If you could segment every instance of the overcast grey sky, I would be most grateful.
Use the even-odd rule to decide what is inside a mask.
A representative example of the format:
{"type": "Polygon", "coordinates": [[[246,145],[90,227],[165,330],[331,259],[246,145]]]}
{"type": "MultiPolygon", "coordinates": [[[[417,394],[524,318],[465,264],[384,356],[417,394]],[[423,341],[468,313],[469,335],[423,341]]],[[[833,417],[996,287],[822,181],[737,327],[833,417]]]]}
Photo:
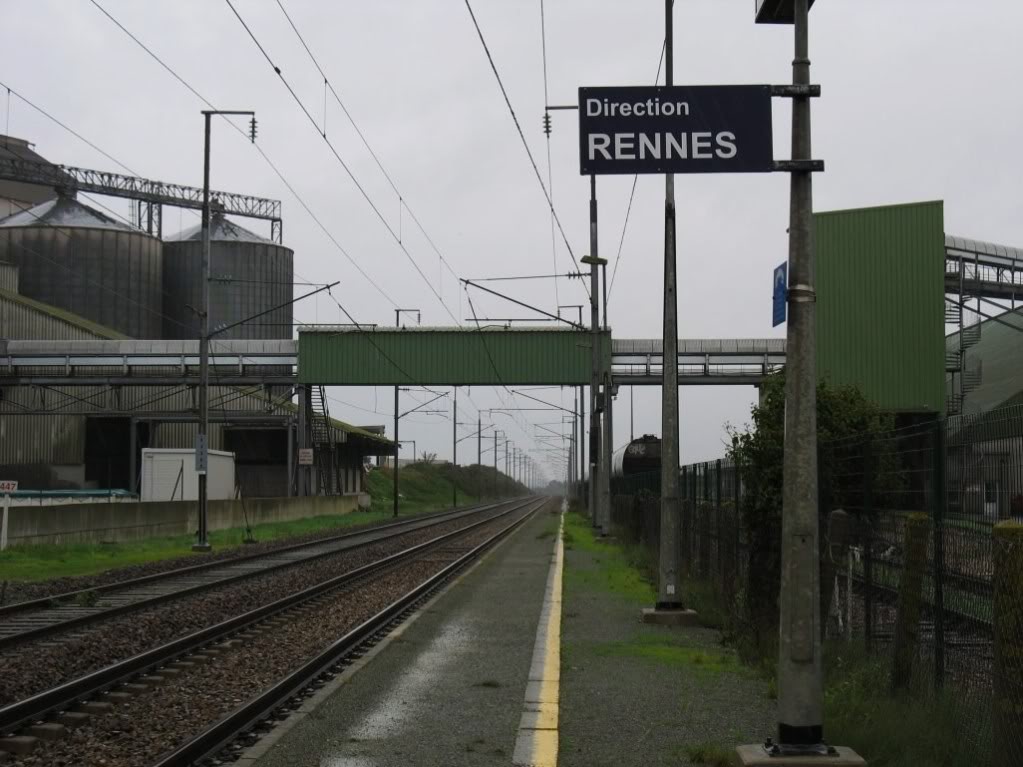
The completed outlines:
{"type": "MultiPolygon", "coordinates": [[[[815,178],[815,210],[945,199],[946,232],[1009,244],[1023,244],[1020,201],[1023,64],[1018,47],[1023,5],[1012,0],[819,0],[811,12],[812,77],[824,90],[813,106],[814,156],[827,162],[827,172],[815,178]]],[[[571,269],[563,242],[552,252],[549,212],[462,0],[282,1],[415,215],[456,273],[464,277],[540,273],[571,269]]],[[[222,0],[98,0],[104,7],[217,107],[257,111],[260,145],[344,249],[397,304],[422,308],[424,324],[451,324],[451,318],[388,233],[222,0]]],[[[6,1],[0,31],[0,80],[50,112],[142,176],[200,185],[203,105],[87,0],[6,1]]],[[[788,177],[774,174],[677,177],[680,336],[693,338],[781,336],[770,327],[771,269],[786,258],[788,177]]],[[[660,0],[545,0],[550,101],[574,103],[577,86],[652,84],[664,33],[660,0]]],[[[675,16],[677,84],[782,83],[791,81],[792,29],[753,25],[753,0],[677,0],[675,16]]],[[[294,249],[298,279],[341,282],[337,295],[359,322],[391,323],[394,306],[360,276],[251,146],[225,125],[214,130],[214,187],[283,199],[285,243],[294,249]]],[[[532,150],[546,179],[539,0],[474,0],[472,4],[532,150]]],[[[616,337],[659,337],[664,180],[640,177],[609,310],[616,337]]],[[[236,0],[235,5],[319,124],[324,118],[323,81],[274,0],[236,0]]],[[[744,424],[755,392],[748,387],[682,389],[682,457],[686,463],[722,454],[725,422],[744,424]]],[[[555,204],[577,257],[588,251],[588,183],[578,173],[576,116],[558,111],[550,144],[555,204]]],[[[114,170],[119,167],[17,99],[0,92],[0,129],[34,142],[38,152],[57,163],[114,170]]],[[[394,229],[399,227],[399,201],[335,102],[327,101],[326,134],[394,229]]],[[[459,321],[469,316],[457,282],[403,212],[401,240],[459,321]]],[[[601,254],[615,262],[632,178],[601,177],[599,182],[601,254]]],[[[332,414],[354,423],[390,423],[391,390],[335,389],[332,414]]],[[[450,421],[423,415],[403,427],[402,435],[443,456],[450,456],[450,421]]],[[[530,283],[508,289],[547,308],[584,301],[580,283],[530,283]]],[[[659,389],[635,393],[635,432],[659,432],[659,389]]],[[[309,301],[295,309],[305,323],[344,320],[330,300],[309,301]]],[[[774,118],[775,157],[789,157],[789,111],[776,99],[774,118]]],[[[530,446],[524,423],[557,421],[556,414],[525,413],[521,423],[500,419],[519,446],[530,446]]],[[[626,441],[629,429],[628,395],[623,391],[616,410],[615,443],[626,441]]],[[[164,220],[166,233],[195,224],[194,214],[171,211],[164,220]]],[[[501,405],[494,390],[473,389],[472,400],[480,409],[501,405]]],[[[513,317],[497,300],[477,297],[478,312],[513,317]]],[[[475,409],[460,396],[460,420],[475,420],[475,409]]],[[[267,235],[261,222],[240,222],[267,235]]],[[[122,201],[103,201],[125,214],[122,201]]]]}

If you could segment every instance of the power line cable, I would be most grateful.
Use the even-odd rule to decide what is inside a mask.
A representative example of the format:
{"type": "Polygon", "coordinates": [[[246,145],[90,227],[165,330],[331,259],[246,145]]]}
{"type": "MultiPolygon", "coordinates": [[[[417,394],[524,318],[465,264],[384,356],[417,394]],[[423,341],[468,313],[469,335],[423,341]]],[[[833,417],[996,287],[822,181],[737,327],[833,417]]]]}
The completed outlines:
{"type": "Polygon", "coordinates": [[[573,262],[576,260],[572,248],[556,211],[550,194],[543,180],[509,97],[469,0],[465,0],[465,3],[498,85],[514,123],[535,175],[546,199],[569,254],[573,262]]]}
{"type": "MultiPolygon", "coordinates": [[[[542,49],[542,61],[545,111],[544,116],[544,131],[546,135],[546,149],[548,184],[551,200],[551,236],[552,258],[555,273],[558,273],[557,253],[554,210],[553,206],[554,190],[552,176],[550,115],[546,105],[550,103],[549,99],[548,76],[544,0],[540,0],[541,35],[542,49]]],[[[556,306],[561,305],[557,279],[554,279],[554,289],[556,300],[556,306]]]]}
{"type": "Polygon", "coordinates": [[[388,222],[334,145],[320,130],[314,117],[283,74],[230,0],[224,0],[249,36],[318,134],[326,144],[335,158],[344,170],[408,260],[455,323],[460,324],[457,318],[451,311],[433,284],[425,274],[392,227],[388,222]]]}
{"type": "MultiPolygon", "coordinates": [[[[466,289],[466,298],[475,323],[480,340],[490,364],[502,388],[510,394],[517,408],[519,404],[516,399],[516,393],[504,381],[497,367],[488,345],[481,325],[470,295],[466,289]]],[[[519,421],[515,411],[511,411],[513,419],[527,439],[533,439],[528,430],[528,422],[519,423],[519,421]]],[[[502,404],[506,409],[511,410],[498,389],[498,394],[502,404]]]]}
{"type": "Polygon", "coordinates": [[[109,160],[121,168],[136,176],[141,175],[114,157],[91,141],[45,110],[5,83],[0,81],[0,87],[6,88],[8,92],[8,98],[12,93],[23,102],[61,127],[109,160]]]}
{"type": "Polygon", "coordinates": [[[343,112],[389,185],[399,199],[399,214],[402,207],[407,211],[415,224],[450,274],[457,278],[458,274],[452,268],[421,223],[407,202],[407,198],[403,195],[359,126],[356,122],[301,33],[283,5],[282,0],[276,0],[277,4],[317,70],[323,78],[325,86],[343,112]]]}
{"type": "MultiPolygon", "coordinates": [[[[634,174],[626,215],[623,224],[618,251],[616,257],[611,279],[608,286],[607,297],[607,301],[610,302],[611,296],[621,257],[624,241],[631,212],[638,179],[638,174],[634,174]]],[[[666,48],[666,40],[662,45],[657,71],[655,78],[655,86],[659,80],[664,60],[666,48]]]]}
{"type": "MultiPolygon", "coordinates": [[[[309,206],[259,144],[251,144],[300,205],[343,256],[373,288],[393,306],[398,306],[397,302],[375,281],[369,276],[361,266],[338,241],[309,206]]],[[[89,1],[176,80],[209,108],[215,110],[216,106],[200,93],[110,13],[96,0],[89,1]]],[[[250,143],[247,131],[226,117],[220,116],[250,143]]]]}

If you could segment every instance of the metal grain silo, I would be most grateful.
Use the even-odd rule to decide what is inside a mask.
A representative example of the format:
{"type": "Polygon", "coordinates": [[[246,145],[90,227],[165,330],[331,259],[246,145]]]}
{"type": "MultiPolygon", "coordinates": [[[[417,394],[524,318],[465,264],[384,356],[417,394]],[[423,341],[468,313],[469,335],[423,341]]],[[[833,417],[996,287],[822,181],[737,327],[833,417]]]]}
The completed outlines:
{"type": "MultiPolygon", "coordinates": [[[[281,306],[293,298],[293,251],[247,230],[214,211],[210,221],[211,258],[210,311],[210,329],[217,339],[287,339],[292,337],[292,305],[281,306]],[[217,329],[252,318],[263,312],[267,313],[218,334],[217,329]]],[[[202,226],[196,226],[166,240],[164,244],[164,337],[168,339],[194,339],[199,337],[199,319],[194,309],[201,307],[202,263],[202,226]]]]}
{"type": "Polygon", "coordinates": [[[71,312],[133,338],[157,338],[161,337],[162,244],[159,240],[122,223],[67,196],[63,195],[0,220],[0,260],[18,266],[19,291],[22,295],[71,312]]]}

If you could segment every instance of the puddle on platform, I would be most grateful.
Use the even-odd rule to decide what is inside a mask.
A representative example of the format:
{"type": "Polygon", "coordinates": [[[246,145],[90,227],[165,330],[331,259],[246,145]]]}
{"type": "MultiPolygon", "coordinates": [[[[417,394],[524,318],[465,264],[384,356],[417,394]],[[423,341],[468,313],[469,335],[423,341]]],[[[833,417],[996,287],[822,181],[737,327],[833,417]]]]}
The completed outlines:
{"type": "MultiPolygon", "coordinates": [[[[428,696],[435,691],[447,671],[478,638],[466,616],[461,615],[445,625],[438,636],[414,659],[412,663],[379,698],[376,704],[348,734],[353,740],[349,747],[355,751],[367,744],[359,742],[393,738],[400,733],[408,722],[414,722],[421,711],[429,709],[428,696]]],[[[320,767],[374,767],[376,761],[366,756],[346,756],[339,754],[321,758],[320,767]]]]}

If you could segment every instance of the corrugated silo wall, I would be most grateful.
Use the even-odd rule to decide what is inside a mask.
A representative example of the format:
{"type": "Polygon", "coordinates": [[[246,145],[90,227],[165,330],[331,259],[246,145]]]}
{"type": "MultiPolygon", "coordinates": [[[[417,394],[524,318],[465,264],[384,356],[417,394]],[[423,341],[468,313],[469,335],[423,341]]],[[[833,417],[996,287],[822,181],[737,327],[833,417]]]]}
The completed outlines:
{"type": "MultiPolygon", "coordinates": [[[[293,297],[293,250],[271,243],[217,240],[211,243],[210,327],[215,332],[219,328],[240,323],[215,337],[223,339],[287,339],[292,337],[293,308],[290,302],[293,297]],[[273,309],[251,320],[255,315],[273,309]]],[[[167,339],[193,339],[199,336],[198,318],[190,308],[200,306],[202,243],[198,240],[168,241],[164,246],[164,266],[163,333],[167,339]]]]}
{"type": "MultiPolygon", "coordinates": [[[[18,268],[15,264],[6,262],[0,261],[0,289],[14,293],[18,293],[18,268]]],[[[8,334],[4,332],[4,338],[8,334]]]]}
{"type": "Polygon", "coordinates": [[[945,412],[944,356],[944,242],[943,203],[939,201],[820,213],[815,214],[818,374],[835,384],[853,384],[884,410],[898,412],[945,412]]]}
{"type": "Polygon", "coordinates": [[[0,260],[16,264],[19,268],[19,292],[25,296],[71,312],[134,338],[159,338],[162,330],[161,312],[162,298],[162,242],[143,233],[110,229],[45,226],[0,228],[0,260]]]}

